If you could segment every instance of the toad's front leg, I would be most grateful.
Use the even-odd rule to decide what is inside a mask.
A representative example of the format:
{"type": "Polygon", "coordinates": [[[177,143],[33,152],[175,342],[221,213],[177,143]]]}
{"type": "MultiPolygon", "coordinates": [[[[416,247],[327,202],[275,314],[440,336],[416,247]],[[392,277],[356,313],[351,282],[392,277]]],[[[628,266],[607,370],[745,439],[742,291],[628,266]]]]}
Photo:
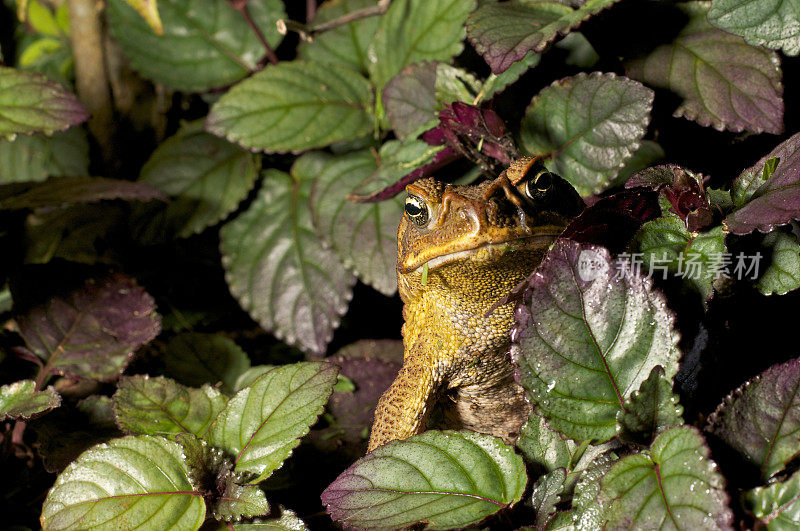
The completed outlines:
{"type": "Polygon", "coordinates": [[[433,366],[418,361],[413,357],[407,358],[396,379],[380,398],[375,413],[375,418],[370,437],[368,450],[370,451],[392,440],[405,439],[424,430],[430,412],[436,400],[436,396],[440,383],[433,366]]]}

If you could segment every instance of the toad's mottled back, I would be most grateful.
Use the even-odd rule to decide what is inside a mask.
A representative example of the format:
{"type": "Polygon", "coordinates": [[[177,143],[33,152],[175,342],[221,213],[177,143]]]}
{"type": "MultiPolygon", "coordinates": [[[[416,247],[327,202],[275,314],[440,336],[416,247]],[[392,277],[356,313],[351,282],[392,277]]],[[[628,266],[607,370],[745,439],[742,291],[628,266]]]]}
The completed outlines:
{"type": "Polygon", "coordinates": [[[408,186],[405,213],[398,230],[398,286],[404,304],[404,364],[397,377],[379,401],[369,444],[370,450],[394,439],[403,439],[424,430],[431,409],[443,397],[447,427],[465,428],[498,436],[511,443],[530,412],[521,388],[513,381],[513,368],[508,355],[513,305],[504,304],[489,312],[494,304],[532,272],[553,240],[583,207],[583,201],[567,182],[538,166],[532,158],[517,160],[497,179],[472,186],[453,186],[428,178],[408,186]]]}

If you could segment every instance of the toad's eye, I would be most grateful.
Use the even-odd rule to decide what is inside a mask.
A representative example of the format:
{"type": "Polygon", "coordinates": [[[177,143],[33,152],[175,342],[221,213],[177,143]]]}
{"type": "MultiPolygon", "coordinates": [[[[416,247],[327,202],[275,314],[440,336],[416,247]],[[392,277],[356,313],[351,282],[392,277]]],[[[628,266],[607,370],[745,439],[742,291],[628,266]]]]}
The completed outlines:
{"type": "Polygon", "coordinates": [[[537,174],[525,183],[525,193],[529,199],[535,202],[541,202],[547,197],[553,188],[553,177],[551,173],[545,169],[542,168],[537,174]]]}
{"type": "Polygon", "coordinates": [[[405,201],[405,212],[409,219],[417,226],[423,226],[428,222],[429,216],[428,208],[424,201],[417,197],[409,194],[405,201]]]}

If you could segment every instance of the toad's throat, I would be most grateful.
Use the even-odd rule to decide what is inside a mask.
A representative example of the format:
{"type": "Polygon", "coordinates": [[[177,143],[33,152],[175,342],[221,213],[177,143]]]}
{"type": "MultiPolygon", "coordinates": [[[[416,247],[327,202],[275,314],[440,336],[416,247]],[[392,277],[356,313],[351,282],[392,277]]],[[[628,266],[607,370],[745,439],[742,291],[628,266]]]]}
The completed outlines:
{"type": "Polygon", "coordinates": [[[423,256],[414,257],[406,264],[402,265],[398,264],[398,272],[402,274],[421,273],[423,267],[427,265],[429,271],[457,262],[469,259],[476,259],[481,260],[482,256],[487,261],[498,254],[509,252],[532,250],[538,250],[546,248],[557,238],[558,232],[540,234],[513,239],[495,243],[485,242],[467,248],[454,251],[427,259],[423,256]]]}

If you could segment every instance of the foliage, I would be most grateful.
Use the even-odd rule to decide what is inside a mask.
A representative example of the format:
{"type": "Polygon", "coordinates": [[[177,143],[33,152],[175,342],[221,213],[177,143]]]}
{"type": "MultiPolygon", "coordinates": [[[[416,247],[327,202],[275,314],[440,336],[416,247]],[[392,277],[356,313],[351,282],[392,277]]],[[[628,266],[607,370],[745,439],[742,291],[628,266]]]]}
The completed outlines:
{"type": "Polygon", "coordinates": [[[794,528],[800,521],[799,357],[792,349],[800,284],[800,118],[796,98],[800,74],[800,0],[728,0],[661,2],[654,0],[108,0],[99,12],[91,1],[4,0],[0,7],[0,464],[9,479],[1,496],[9,528],[82,529],[90,527],[184,529],[431,528],[794,528]],[[427,176],[462,185],[497,176],[513,158],[530,155],[572,184],[587,203],[524,282],[497,303],[515,305],[510,361],[533,409],[513,445],[474,431],[444,429],[435,411],[428,431],[364,454],[375,403],[402,366],[401,314],[395,265],[404,186],[427,176]]]}

